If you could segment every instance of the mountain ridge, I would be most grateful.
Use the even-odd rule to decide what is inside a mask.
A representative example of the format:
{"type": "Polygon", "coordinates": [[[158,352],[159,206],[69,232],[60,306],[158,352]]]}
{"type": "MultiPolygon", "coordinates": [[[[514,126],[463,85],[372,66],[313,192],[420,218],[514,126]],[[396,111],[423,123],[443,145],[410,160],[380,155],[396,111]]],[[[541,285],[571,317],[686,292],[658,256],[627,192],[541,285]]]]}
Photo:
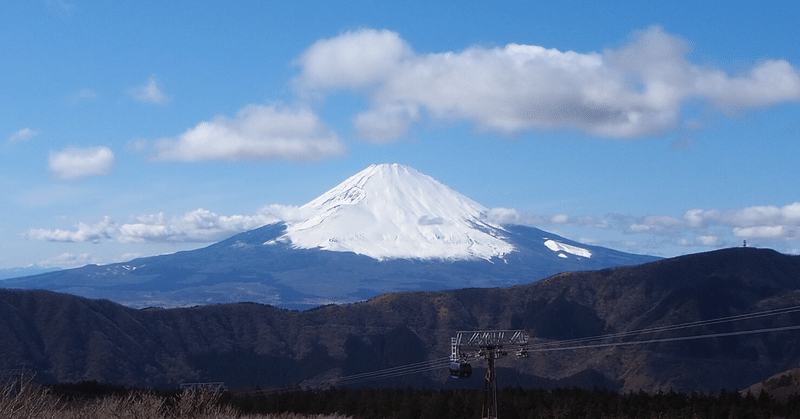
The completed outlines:
{"type": "Polygon", "coordinates": [[[103,298],[138,308],[151,306],[174,307],[247,301],[297,309],[306,309],[325,304],[358,302],[388,292],[411,290],[440,290],[470,287],[494,287],[530,283],[560,272],[592,270],[624,265],[632,265],[659,259],[654,257],[633,255],[604,248],[582,245],[596,256],[588,259],[575,256],[566,259],[542,244],[548,239],[571,245],[575,242],[532,227],[506,226],[508,236],[518,244],[517,250],[503,259],[485,260],[446,260],[392,259],[380,260],[350,252],[336,252],[313,249],[295,249],[288,243],[280,242],[265,246],[261,243],[280,237],[286,229],[286,224],[276,223],[238,234],[204,248],[167,255],[140,258],[126,262],[100,266],[94,265],[26,277],[3,280],[0,285],[7,288],[43,289],[74,294],[90,298],[103,298]]]}
{"type": "Polygon", "coordinates": [[[516,225],[496,225],[486,220],[486,208],[433,179],[405,165],[372,165],[346,180],[300,209],[302,216],[292,220],[273,223],[242,233],[203,248],[100,266],[93,265],[38,275],[3,280],[0,285],[10,288],[45,289],[94,298],[105,298],[133,307],[161,306],[172,307],[250,301],[288,308],[306,309],[329,303],[351,303],[389,292],[411,290],[440,290],[470,287],[497,287],[533,282],[560,272],[598,269],[637,264],[659,259],[652,256],[632,254],[580,243],[531,227],[516,225]]]}
{"type": "MultiPolygon", "coordinates": [[[[788,256],[767,249],[735,248],[656,261],[637,266],[564,273],[533,283],[508,287],[389,293],[359,303],[322,306],[303,312],[250,303],[223,304],[171,309],[131,309],[106,300],[93,300],[45,291],[0,290],[1,368],[16,368],[25,363],[45,378],[60,381],[94,380],[138,386],[170,386],[181,382],[224,381],[232,388],[243,386],[279,387],[296,384],[309,385],[333,378],[449,357],[450,339],[458,330],[525,330],[539,349],[574,339],[663,328],[662,332],[634,336],[647,342],[655,339],[800,325],[800,315],[797,310],[774,316],[753,316],[742,322],[706,322],[788,307],[800,307],[800,256],[788,256]],[[703,322],[690,330],[666,327],[703,322]]],[[[785,331],[680,341],[661,340],[635,345],[578,348],[560,351],[536,351],[526,360],[498,359],[500,381],[505,386],[551,386],[573,382],[589,387],[597,385],[621,391],[711,391],[744,388],[800,363],[800,339],[795,331],[785,331]]],[[[386,382],[371,382],[367,385],[394,386],[419,385],[449,388],[463,384],[481,388],[481,363],[475,362],[475,378],[458,383],[448,379],[446,369],[386,382]]]]}

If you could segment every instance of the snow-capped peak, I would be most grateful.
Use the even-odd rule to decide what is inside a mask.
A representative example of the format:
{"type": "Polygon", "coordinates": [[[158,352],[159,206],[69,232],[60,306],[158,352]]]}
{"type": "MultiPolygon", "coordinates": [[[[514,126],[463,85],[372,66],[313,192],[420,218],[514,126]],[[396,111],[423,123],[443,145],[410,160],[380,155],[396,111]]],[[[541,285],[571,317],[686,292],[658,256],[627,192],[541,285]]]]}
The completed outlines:
{"type": "Polygon", "coordinates": [[[393,258],[424,259],[489,259],[502,256],[513,251],[515,247],[504,240],[502,227],[485,221],[487,208],[410,167],[397,164],[371,165],[299,209],[310,217],[297,221],[289,222],[282,240],[289,240],[295,248],[319,248],[332,251],[353,252],[381,260],[393,258]]]}

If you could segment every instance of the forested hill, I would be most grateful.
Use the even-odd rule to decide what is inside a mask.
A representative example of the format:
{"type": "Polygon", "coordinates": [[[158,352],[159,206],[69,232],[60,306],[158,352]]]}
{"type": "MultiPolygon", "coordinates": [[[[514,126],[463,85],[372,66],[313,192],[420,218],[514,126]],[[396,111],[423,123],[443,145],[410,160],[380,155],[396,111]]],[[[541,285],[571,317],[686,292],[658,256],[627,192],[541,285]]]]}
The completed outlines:
{"type": "MultiPolygon", "coordinates": [[[[363,303],[325,307],[301,312],[247,303],[172,309],[132,309],[104,300],[92,300],[44,291],[0,290],[0,368],[33,368],[39,380],[66,381],[92,380],[134,386],[169,386],[184,382],[224,381],[229,387],[278,387],[295,384],[310,385],[333,378],[449,357],[451,336],[460,330],[523,329],[531,335],[533,346],[554,341],[688,324],[800,305],[800,257],[783,255],[768,249],[737,248],[686,256],[631,267],[562,274],[533,284],[504,288],[386,294],[363,303]]],[[[644,339],[654,342],[647,344],[597,346],[580,349],[537,351],[528,359],[501,358],[498,362],[500,384],[551,387],[564,384],[599,385],[616,390],[666,390],[687,391],[743,388],[800,363],[800,337],[796,329],[744,335],[740,332],[800,325],[800,314],[790,312],[719,323],[704,322],[696,327],[628,336],[617,342],[644,339]],[[693,336],[725,333],[725,337],[677,340],[693,336]]],[[[455,386],[444,368],[416,375],[359,383],[376,386],[455,386]]],[[[480,363],[476,363],[474,377],[457,385],[482,387],[480,363]]]]}

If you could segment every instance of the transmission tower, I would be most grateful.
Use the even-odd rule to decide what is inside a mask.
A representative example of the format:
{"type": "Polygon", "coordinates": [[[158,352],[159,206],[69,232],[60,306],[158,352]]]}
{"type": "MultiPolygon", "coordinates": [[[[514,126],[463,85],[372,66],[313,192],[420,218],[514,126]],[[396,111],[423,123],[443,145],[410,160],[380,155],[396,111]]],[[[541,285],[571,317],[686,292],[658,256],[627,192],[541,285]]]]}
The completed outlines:
{"type": "Polygon", "coordinates": [[[497,389],[497,378],[495,366],[495,360],[502,356],[507,356],[511,349],[517,357],[523,358],[527,356],[528,336],[519,330],[498,330],[494,331],[481,331],[459,332],[451,340],[451,358],[450,373],[452,378],[467,378],[471,376],[472,368],[469,359],[485,359],[487,363],[487,371],[484,382],[484,397],[481,417],[485,419],[497,419],[498,414],[497,389]]]}

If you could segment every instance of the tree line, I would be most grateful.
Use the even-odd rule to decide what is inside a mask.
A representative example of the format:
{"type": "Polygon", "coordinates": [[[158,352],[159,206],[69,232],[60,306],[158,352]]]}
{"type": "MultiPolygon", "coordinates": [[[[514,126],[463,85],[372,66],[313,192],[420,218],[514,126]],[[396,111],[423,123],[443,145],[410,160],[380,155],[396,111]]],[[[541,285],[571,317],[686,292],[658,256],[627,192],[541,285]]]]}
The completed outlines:
{"type": "MultiPolygon", "coordinates": [[[[676,418],[699,419],[739,419],[800,418],[800,395],[780,401],[763,392],[756,395],[724,390],[716,394],[661,392],[653,394],[642,392],[623,393],[597,388],[591,390],[576,388],[546,390],[517,388],[506,388],[499,393],[498,417],[505,419],[569,419],[573,418],[624,419],[676,418]]],[[[480,390],[445,390],[409,388],[331,388],[323,390],[301,389],[240,394],[228,393],[222,400],[235,406],[242,412],[266,414],[291,412],[308,415],[337,414],[355,418],[428,419],[447,419],[480,418],[484,393],[480,390]]]]}

